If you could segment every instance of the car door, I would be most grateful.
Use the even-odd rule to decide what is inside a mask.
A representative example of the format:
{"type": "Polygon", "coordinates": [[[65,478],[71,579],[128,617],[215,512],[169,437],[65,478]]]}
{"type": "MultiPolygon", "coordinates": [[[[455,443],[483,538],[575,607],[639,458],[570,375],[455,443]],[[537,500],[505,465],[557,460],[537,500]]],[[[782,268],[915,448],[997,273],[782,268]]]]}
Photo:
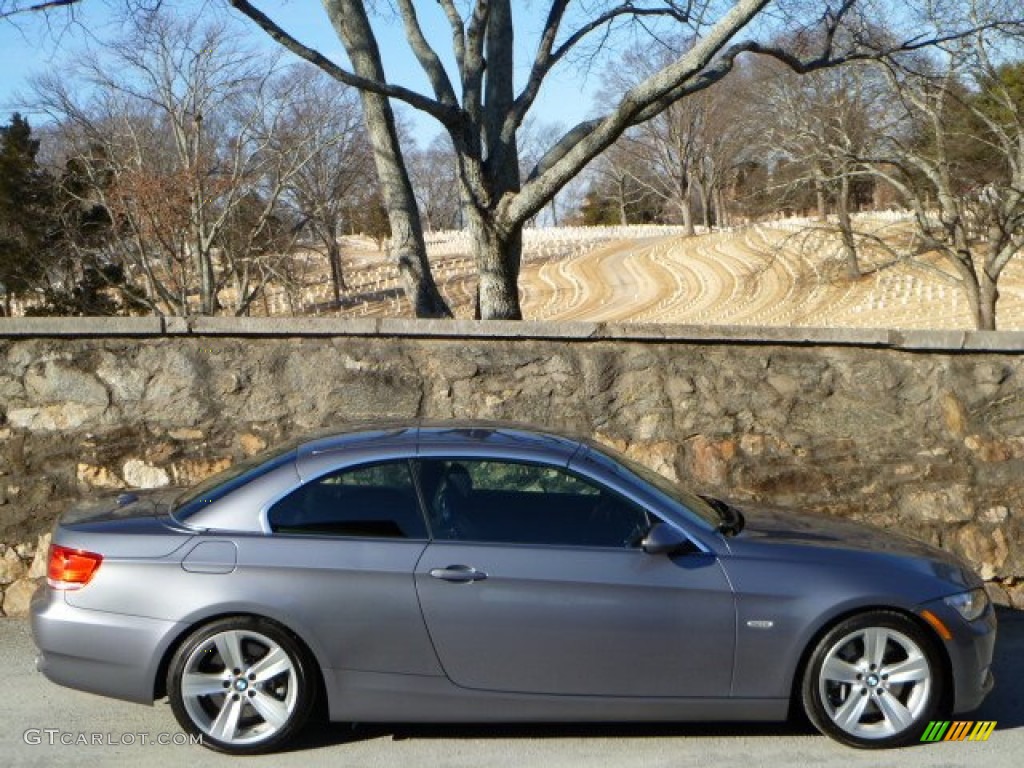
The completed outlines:
{"type": "Polygon", "coordinates": [[[421,492],[432,529],[432,540],[417,565],[415,583],[426,624],[444,671],[455,684],[471,689],[538,694],[665,697],[725,697],[730,690],[735,630],[735,601],[715,555],[701,551],[671,556],[645,554],[637,544],[654,517],[617,493],[559,467],[536,462],[445,458],[418,461],[421,492]]]}
{"type": "Polygon", "coordinates": [[[248,593],[294,617],[321,644],[322,662],[329,670],[354,670],[415,675],[437,675],[441,672],[422,618],[412,578],[414,568],[427,544],[427,533],[410,472],[408,459],[353,464],[331,469],[326,464],[318,474],[270,506],[266,518],[272,535],[239,538],[241,574],[246,580],[248,593]]]}

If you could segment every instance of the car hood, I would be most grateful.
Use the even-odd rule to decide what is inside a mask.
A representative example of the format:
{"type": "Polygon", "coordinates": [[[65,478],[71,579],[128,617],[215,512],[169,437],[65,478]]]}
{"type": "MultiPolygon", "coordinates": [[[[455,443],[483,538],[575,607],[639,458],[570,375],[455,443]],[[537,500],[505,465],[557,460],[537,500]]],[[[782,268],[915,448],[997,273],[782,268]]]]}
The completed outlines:
{"type": "Polygon", "coordinates": [[[777,544],[861,551],[920,559],[942,564],[958,570],[970,570],[960,559],[948,552],[898,532],[852,521],[818,514],[765,507],[742,508],[746,523],[738,539],[766,545],[777,544]]]}

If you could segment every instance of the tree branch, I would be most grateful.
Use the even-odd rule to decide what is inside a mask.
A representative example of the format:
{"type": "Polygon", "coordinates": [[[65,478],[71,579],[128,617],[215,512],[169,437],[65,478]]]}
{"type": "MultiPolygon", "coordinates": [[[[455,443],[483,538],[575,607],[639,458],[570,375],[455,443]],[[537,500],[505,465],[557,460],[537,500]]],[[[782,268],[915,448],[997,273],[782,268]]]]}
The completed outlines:
{"type": "Polygon", "coordinates": [[[275,41],[299,57],[313,64],[335,79],[349,86],[406,102],[411,106],[431,115],[446,125],[455,125],[459,119],[459,110],[452,105],[442,103],[406,88],[359,76],[341,67],[316,50],[305,45],[297,40],[261,11],[253,6],[248,0],[228,0],[233,7],[251,20],[275,41]]]}
{"type": "Polygon", "coordinates": [[[507,137],[518,129],[535,100],[543,82],[553,67],[583,40],[596,30],[623,16],[637,18],[645,16],[670,17],[682,23],[689,21],[689,12],[673,8],[637,8],[628,2],[604,12],[579,28],[554,50],[554,44],[569,0],[556,0],[551,7],[527,83],[516,100],[504,127],[503,136],[507,137]]]}
{"type": "Polygon", "coordinates": [[[448,20],[451,31],[454,51],[460,77],[464,76],[466,48],[465,29],[462,18],[454,4],[453,0],[438,0],[448,20]]]}
{"type": "MultiPolygon", "coordinates": [[[[705,89],[726,76],[733,69],[737,56],[748,50],[751,43],[744,43],[733,46],[723,54],[714,67],[706,67],[696,75],[684,80],[677,85],[639,104],[631,111],[619,133],[630,127],[643,123],[657,115],[670,105],[682,98],[705,89]]],[[[567,133],[541,160],[529,175],[530,181],[541,176],[562,160],[570,151],[609,120],[615,117],[616,112],[604,117],[581,122],[567,133]]],[[[659,75],[654,75],[635,89],[639,89],[659,75]]]]}
{"type": "Polygon", "coordinates": [[[545,76],[553,65],[552,52],[569,0],[556,0],[551,5],[528,81],[523,91],[516,99],[503,132],[503,136],[518,129],[527,112],[535,99],[545,76]]]}
{"type": "MultiPolygon", "coordinates": [[[[936,47],[987,31],[1007,28],[1021,32],[1022,21],[995,20],[976,25],[970,28],[941,35],[927,36],[919,35],[909,40],[892,45],[864,46],[836,56],[834,50],[835,28],[826,26],[825,42],[817,56],[805,58],[777,46],[767,46],[752,42],[747,44],[747,51],[776,59],[798,74],[807,74],[821,69],[859,61],[876,61],[890,58],[894,56],[936,47]]],[[[845,0],[842,12],[853,6],[853,0],[845,0]]],[[[841,17],[836,17],[835,24],[839,23],[841,17]]]]}
{"type": "Polygon", "coordinates": [[[42,12],[61,7],[66,7],[77,4],[81,0],[48,0],[46,1],[22,7],[17,6],[5,11],[0,11],[0,20],[9,18],[23,13],[42,12]]]}
{"type": "Polygon", "coordinates": [[[478,0],[473,12],[466,34],[466,43],[464,61],[464,69],[462,73],[463,97],[463,107],[474,126],[479,125],[482,105],[483,77],[485,65],[483,52],[487,23],[490,12],[490,3],[486,0],[478,0]]]}
{"type": "Polygon", "coordinates": [[[454,106],[458,103],[455,93],[447,73],[440,59],[425,37],[418,19],[415,7],[412,0],[397,0],[410,46],[431,83],[436,97],[443,104],[454,106]]]}

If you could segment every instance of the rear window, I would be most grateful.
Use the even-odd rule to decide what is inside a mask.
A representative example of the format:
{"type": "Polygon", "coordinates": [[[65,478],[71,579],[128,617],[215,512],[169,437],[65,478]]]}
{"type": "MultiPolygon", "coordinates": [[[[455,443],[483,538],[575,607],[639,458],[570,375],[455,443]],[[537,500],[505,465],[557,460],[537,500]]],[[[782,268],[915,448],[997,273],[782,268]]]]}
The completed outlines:
{"type": "Polygon", "coordinates": [[[201,509],[257,478],[287,463],[295,460],[298,441],[293,441],[287,444],[270,449],[238,462],[224,470],[209,477],[177,497],[172,508],[172,516],[180,521],[184,521],[201,509]]]}
{"type": "Polygon", "coordinates": [[[270,527],[275,533],[320,535],[349,537],[426,539],[427,532],[411,476],[409,462],[404,460],[346,468],[308,482],[274,504],[268,512],[270,527]]]}

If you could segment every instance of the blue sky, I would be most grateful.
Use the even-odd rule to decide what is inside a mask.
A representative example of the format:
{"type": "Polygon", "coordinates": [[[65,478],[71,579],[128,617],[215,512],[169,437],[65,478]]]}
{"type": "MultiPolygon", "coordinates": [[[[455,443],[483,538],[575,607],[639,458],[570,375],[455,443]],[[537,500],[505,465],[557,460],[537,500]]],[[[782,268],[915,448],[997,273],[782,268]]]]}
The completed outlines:
{"type": "MultiPolygon", "coordinates": [[[[74,10],[75,23],[69,24],[61,13],[54,14],[48,23],[37,16],[21,17],[16,25],[0,22],[0,113],[5,121],[10,112],[17,110],[33,114],[17,96],[33,73],[59,68],[93,39],[116,35],[119,27],[116,18],[117,0],[83,0],[74,10]]],[[[532,113],[540,124],[559,124],[569,127],[590,114],[593,91],[600,87],[600,70],[592,72],[588,76],[578,75],[568,67],[554,72],[546,84],[532,113]]],[[[255,3],[302,41],[340,62],[344,61],[340,45],[319,3],[311,0],[293,0],[289,2],[259,2],[255,3]]],[[[427,92],[428,86],[419,66],[409,50],[399,23],[378,18],[376,26],[389,80],[427,92]]],[[[428,37],[445,59],[452,74],[449,31],[445,19],[435,2],[417,4],[422,8],[421,21],[428,37]]],[[[525,77],[532,59],[532,46],[541,21],[529,18],[528,12],[537,7],[534,3],[516,3],[521,18],[517,60],[520,77],[525,77]]],[[[429,117],[406,110],[413,123],[418,139],[425,143],[440,130],[429,117]]],[[[191,13],[205,4],[200,0],[178,0],[165,4],[181,13],[191,13]]],[[[276,45],[246,20],[241,28],[251,30],[251,40],[272,50],[276,45]]],[[[206,6],[215,8],[225,3],[205,2],[206,6]]]]}

